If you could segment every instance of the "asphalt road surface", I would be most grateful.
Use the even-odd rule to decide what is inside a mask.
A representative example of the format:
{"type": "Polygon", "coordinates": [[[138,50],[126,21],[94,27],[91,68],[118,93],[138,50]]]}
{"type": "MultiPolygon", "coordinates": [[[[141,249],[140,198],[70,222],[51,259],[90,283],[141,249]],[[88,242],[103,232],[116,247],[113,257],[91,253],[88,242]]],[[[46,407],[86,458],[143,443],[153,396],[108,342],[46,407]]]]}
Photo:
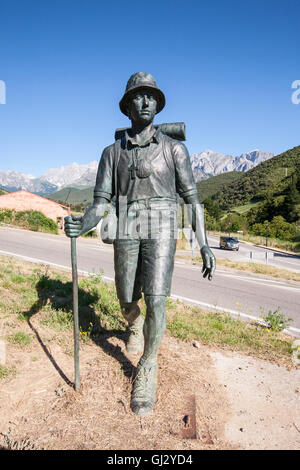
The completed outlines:
{"type": "Polygon", "coordinates": [[[250,254],[252,251],[252,262],[256,262],[271,265],[280,268],[294,271],[295,272],[300,272],[300,256],[295,254],[291,254],[278,251],[274,249],[269,249],[265,247],[258,247],[245,242],[240,241],[239,246],[239,251],[224,250],[219,248],[219,238],[211,236],[208,240],[211,247],[214,251],[215,256],[218,258],[227,258],[238,261],[245,262],[251,261],[250,254]],[[266,252],[268,256],[266,259],[266,252]]]}
{"type": "MultiPolygon", "coordinates": [[[[211,282],[201,276],[201,267],[182,260],[176,259],[172,285],[172,296],[186,302],[238,315],[244,319],[258,318],[269,311],[273,311],[280,307],[280,312],[294,319],[289,332],[296,336],[300,336],[300,286],[297,282],[273,279],[240,271],[236,272],[218,268],[211,282]]],[[[34,261],[70,269],[70,241],[67,237],[40,233],[4,227],[0,227],[0,254],[15,256],[34,261]]],[[[101,244],[99,240],[81,238],[77,240],[78,271],[98,273],[102,269],[104,278],[108,281],[114,281],[113,254],[112,246],[101,244]]],[[[249,260],[246,253],[250,251],[249,245],[241,244],[239,252],[224,251],[219,249],[216,238],[211,238],[209,242],[217,258],[221,256],[242,261],[249,260]]],[[[300,271],[300,258],[295,256],[290,257],[278,252],[278,256],[274,257],[277,266],[300,271]]],[[[250,246],[252,251],[259,251],[264,249],[250,246]]]]}

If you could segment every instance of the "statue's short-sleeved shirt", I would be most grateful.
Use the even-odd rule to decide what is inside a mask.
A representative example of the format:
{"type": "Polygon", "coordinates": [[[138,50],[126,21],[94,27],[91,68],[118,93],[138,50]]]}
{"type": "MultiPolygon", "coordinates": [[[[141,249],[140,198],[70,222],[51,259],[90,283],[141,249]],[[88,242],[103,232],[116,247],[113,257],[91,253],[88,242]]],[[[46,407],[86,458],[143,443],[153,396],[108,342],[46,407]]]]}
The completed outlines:
{"type": "Polygon", "coordinates": [[[180,142],[170,138],[157,130],[150,137],[148,141],[142,147],[126,133],[124,138],[111,145],[104,150],[99,164],[94,193],[95,197],[103,197],[110,201],[115,195],[117,199],[126,196],[128,204],[135,201],[160,198],[176,200],[176,193],[181,197],[197,193],[196,187],[191,167],[190,160],[186,147],[180,142]]]}

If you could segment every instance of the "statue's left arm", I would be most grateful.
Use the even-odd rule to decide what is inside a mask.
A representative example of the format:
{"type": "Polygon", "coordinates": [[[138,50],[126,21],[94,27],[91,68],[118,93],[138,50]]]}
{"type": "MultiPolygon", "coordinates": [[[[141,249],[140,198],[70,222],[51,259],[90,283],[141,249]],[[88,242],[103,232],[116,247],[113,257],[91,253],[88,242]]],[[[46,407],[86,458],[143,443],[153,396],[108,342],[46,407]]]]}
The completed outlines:
{"type": "Polygon", "coordinates": [[[216,268],[216,260],[214,255],[209,247],[206,234],[204,212],[203,205],[199,203],[198,194],[191,167],[189,155],[186,148],[182,143],[177,142],[173,147],[173,154],[176,176],[176,189],[178,193],[183,199],[188,206],[188,212],[192,228],[194,232],[200,248],[200,252],[203,260],[203,269],[202,267],[203,276],[211,280],[216,268]]]}

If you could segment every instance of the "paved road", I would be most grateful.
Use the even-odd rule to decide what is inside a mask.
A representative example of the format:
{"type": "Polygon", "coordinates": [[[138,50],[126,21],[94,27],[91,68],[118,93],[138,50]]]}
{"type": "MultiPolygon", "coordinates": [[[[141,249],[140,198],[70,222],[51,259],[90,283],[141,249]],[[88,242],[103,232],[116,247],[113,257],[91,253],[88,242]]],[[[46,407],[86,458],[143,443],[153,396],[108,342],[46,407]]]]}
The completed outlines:
{"type": "Polygon", "coordinates": [[[209,236],[208,239],[210,245],[217,259],[220,258],[243,262],[250,262],[250,251],[253,255],[252,262],[271,265],[280,268],[289,270],[300,273],[300,255],[285,253],[271,249],[257,246],[241,241],[240,244],[239,251],[224,250],[219,248],[219,238],[215,236],[209,236]],[[268,257],[266,260],[266,253],[268,253],[268,257]]]}
{"type": "MultiPolygon", "coordinates": [[[[200,267],[190,264],[179,259],[176,260],[172,286],[172,295],[182,300],[204,306],[208,306],[238,314],[243,318],[260,317],[262,308],[265,313],[280,307],[281,312],[294,319],[292,327],[299,331],[291,330],[296,335],[300,335],[300,289],[299,283],[288,281],[279,281],[270,279],[244,272],[235,273],[224,269],[218,269],[212,282],[202,278],[200,267]]],[[[9,254],[27,257],[33,261],[38,261],[70,268],[70,241],[65,237],[1,227],[0,232],[0,254],[9,254]]],[[[113,251],[111,246],[101,244],[98,240],[92,240],[80,238],[77,243],[78,259],[78,269],[87,272],[98,272],[102,268],[106,280],[113,280],[114,276],[113,261],[113,251]]],[[[214,247],[216,255],[224,252],[214,247]]],[[[226,257],[231,256],[232,252],[226,252],[226,257]]]]}

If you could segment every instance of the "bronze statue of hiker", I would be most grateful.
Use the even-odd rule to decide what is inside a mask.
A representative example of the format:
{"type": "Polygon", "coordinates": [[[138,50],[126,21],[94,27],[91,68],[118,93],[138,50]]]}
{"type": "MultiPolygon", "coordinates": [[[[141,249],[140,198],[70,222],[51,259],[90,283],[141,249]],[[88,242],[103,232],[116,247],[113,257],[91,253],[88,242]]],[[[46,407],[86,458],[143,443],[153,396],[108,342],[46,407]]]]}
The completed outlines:
{"type": "Polygon", "coordinates": [[[126,348],[129,353],[142,353],[138,363],[131,398],[131,408],[134,413],[144,415],[150,412],[155,405],[157,380],[157,356],[166,326],[166,298],[170,293],[177,237],[177,194],[190,206],[192,228],[198,241],[203,262],[203,276],[211,280],[216,266],[215,258],[208,245],[205,228],[203,207],[199,203],[187,148],[180,141],[173,138],[175,133],[171,123],[165,130],[153,125],[154,116],[165,107],[165,96],[158,87],[152,75],[140,71],[129,78],[124,95],[120,102],[120,110],[131,120],[131,128],[124,131],[113,144],[104,149],[99,164],[94,193],[94,201],[82,217],[76,216],[65,218],[65,229],[67,236],[75,238],[87,232],[96,226],[104,215],[111,200],[115,199],[117,224],[114,242],[114,260],[116,289],[122,313],[128,323],[130,334],[126,348]],[[140,314],[138,302],[141,297],[143,291],[146,307],[145,321],[140,314]]]}

